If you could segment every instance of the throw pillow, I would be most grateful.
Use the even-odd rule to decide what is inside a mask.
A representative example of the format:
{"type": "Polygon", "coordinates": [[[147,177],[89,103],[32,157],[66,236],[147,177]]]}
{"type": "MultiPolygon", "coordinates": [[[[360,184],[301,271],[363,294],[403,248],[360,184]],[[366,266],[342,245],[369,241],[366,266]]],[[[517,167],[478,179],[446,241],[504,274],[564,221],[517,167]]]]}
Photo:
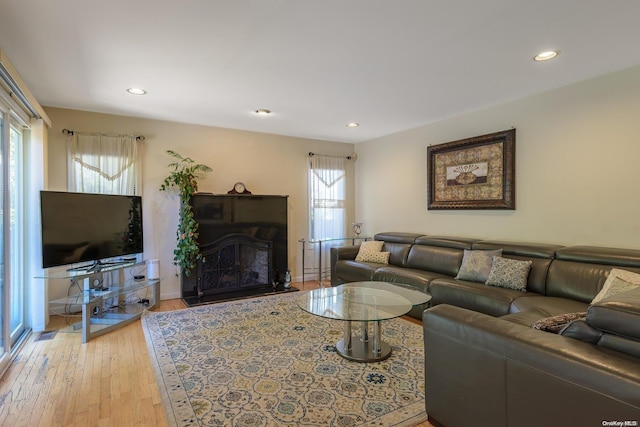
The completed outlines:
{"type": "Polygon", "coordinates": [[[499,257],[493,257],[492,266],[486,284],[492,286],[513,289],[526,292],[527,280],[532,263],[532,261],[517,260],[499,257]]]}
{"type": "Polygon", "coordinates": [[[603,287],[599,293],[594,298],[591,303],[592,304],[596,303],[607,297],[636,288],[636,287],[640,286],[640,274],[625,270],[617,269],[611,269],[603,287]]]}
{"type": "Polygon", "coordinates": [[[466,250],[465,248],[461,267],[455,279],[466,280],[485,283],[491,270],[493,256],[500,257],[502,254],[502,249],[496,250],[466,250]]]}
{"type": "Polygon", "coordinates": [[[369,253],[376,253],[381,252],[384,242],[382,241],[366,241],[361,243],[358,253],[355,260],[359,262],[366,262],[364,258],[366,253],[368,258],[370,258],[369,253]]]}
{"type": "Polygon", "coordinates": [[[362,242],[360,246],[360,250],[362,250],[374,252],[380,252],[382,249],[384,242],[385,241],[377,241],[374,240],[370,241],[366,241],[362,242]]]}
{"type": "Polygon", "coordinates": [[[364,251],[360,251],[356,260],[362,262],[369,262],[381,264],[388,264],[389,262],[390,252],[380,252],[364,251]]]}
{"type": "Polygon", "coordinates": [[[573,313],[568,313],[560,315],[544,318],[537,321],[532,325],[532,328],[544,331],[556,333],[560,333],[565,327],[571,323],[576,320],[581,320],[586,319],[586,312],[577,312],[573,313]]]}

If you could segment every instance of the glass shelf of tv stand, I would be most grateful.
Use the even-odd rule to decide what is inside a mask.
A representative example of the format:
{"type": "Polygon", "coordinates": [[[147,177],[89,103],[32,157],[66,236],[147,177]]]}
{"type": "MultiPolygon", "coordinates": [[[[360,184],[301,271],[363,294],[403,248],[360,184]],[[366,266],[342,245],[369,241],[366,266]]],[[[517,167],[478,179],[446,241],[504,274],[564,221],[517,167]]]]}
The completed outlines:
{"type": "Polygon", "coordinates": [[[148,287],[159,283],[159,280],[139,280],[141,281],[136,281],[130,285],[120,286],[112,286],[103,291],[94,289],[82,291],[76,294],[49,301],[49,304],[80,305],[111,298],[117,297],[124,294],[128,294],[147,289],[148,287]]]}
{"type": "Polygon", "coordinates": [[[54,280],[68,280],[77,288],[77,293],[64,297],[50,300],[49,304],[59,306],[82,306],[82,320],[59,331],[64,332],[81,332],[83,344],[91,339],[137,320],[143,312],[154,308],[159,301],[160,280],[135,279],[133,275],[125,277],[125,270],[134,267],[144,268],[146,263],[128,262],[126,263],[102,266],[99,271],[74,270],[53,272],[39,278],[54,280]],[[94,288],[93,283],[98,278],[102,284],[98,288],[94,288]],[[105,275],[110,275],[112,279],[107,282],[101,282],[105,275]]]}
{"type": "Polygon", "coordinates": [[[88,271],[91,265],[82,266],[64,270],[50,272],[35,277],[41,279],[82,279],[101,273],[106,273],[110,272],[138,266],[142,268],[146,262],[126,261],[122,262],[118,262],[103,264],[99,267],[99,269],[88,271]]]}

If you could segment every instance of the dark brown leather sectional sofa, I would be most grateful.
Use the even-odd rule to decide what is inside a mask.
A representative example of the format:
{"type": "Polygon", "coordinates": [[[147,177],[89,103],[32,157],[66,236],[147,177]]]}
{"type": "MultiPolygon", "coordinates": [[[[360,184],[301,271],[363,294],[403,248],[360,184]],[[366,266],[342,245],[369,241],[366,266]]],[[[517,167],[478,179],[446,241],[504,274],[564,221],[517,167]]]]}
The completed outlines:
{"type": "Polygon", "coordinates": [[[390,253],[388,265],[354,261],[359,247],[331,248],[332,285],[355,281],[380,280],[414,288],[432,294],[431,308],[417,307],[409,314],[424,321],[426,409],[432,423],[448,427],[467,426],[640,426],[640,288],[612,296],[592,305],[589,304],[603,286],[611,269],[616,268],[640,273],[640,251],[586,246],[569,246],[480,240],[476,239],[389,232],[376,234],[374,239],[384,241],[382,250],[390,253]],[[525,292],[456,279],[465,249],[489,250],[502,249],[502,257],[532,261],[525,292]],[[574,321],[559,334],[534,329],[531,325],[543,318],[574,312],[587,312],[586,319],[574,321]]]}

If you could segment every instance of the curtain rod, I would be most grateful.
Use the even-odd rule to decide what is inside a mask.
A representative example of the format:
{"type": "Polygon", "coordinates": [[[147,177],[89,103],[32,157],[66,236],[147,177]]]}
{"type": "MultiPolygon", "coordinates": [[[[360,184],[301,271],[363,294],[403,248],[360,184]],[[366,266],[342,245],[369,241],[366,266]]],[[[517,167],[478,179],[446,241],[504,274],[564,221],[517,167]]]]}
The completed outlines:
{"type": "MultiPolygon", "coordinates": [[[[91,133],[79,132],[72,130],[66,129],[66,128],[62,130],[62,134],[67,135],[65,136],[73,135],[77,133],[78,135],[83,134],[81,135],[108,136],[114,137],[119,136],[123,136],[121,135],[110,135],[103,133],[91,133]]],[[[135,140],[141,142],[145,141],[145,136],[141,135],[137,136],[135,136],[135,140]]]]}
{"type": "Polygon", "coordinates": [[[346,156],[333,156],[321,154],[318,154],[313,152],[309,152],[308,155],[310,157],[314,157],[312,156],[318,155],[326,157],[335,158],[345,158],[348,160],[356,160],[358,155],[354,154],[346,156]]]}

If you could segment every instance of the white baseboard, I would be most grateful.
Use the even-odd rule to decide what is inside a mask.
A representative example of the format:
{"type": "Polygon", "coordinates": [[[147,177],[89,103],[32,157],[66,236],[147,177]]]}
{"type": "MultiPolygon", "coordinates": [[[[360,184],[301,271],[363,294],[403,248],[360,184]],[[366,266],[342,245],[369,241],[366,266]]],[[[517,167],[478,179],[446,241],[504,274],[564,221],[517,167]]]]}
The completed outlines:
{"type": "Polygon", "coordinates": [[[160,300],[179,299],[181,298],[181,296],[179,292],[172,292],[168,293],[161,293],[160,298],[160,300]]]}

